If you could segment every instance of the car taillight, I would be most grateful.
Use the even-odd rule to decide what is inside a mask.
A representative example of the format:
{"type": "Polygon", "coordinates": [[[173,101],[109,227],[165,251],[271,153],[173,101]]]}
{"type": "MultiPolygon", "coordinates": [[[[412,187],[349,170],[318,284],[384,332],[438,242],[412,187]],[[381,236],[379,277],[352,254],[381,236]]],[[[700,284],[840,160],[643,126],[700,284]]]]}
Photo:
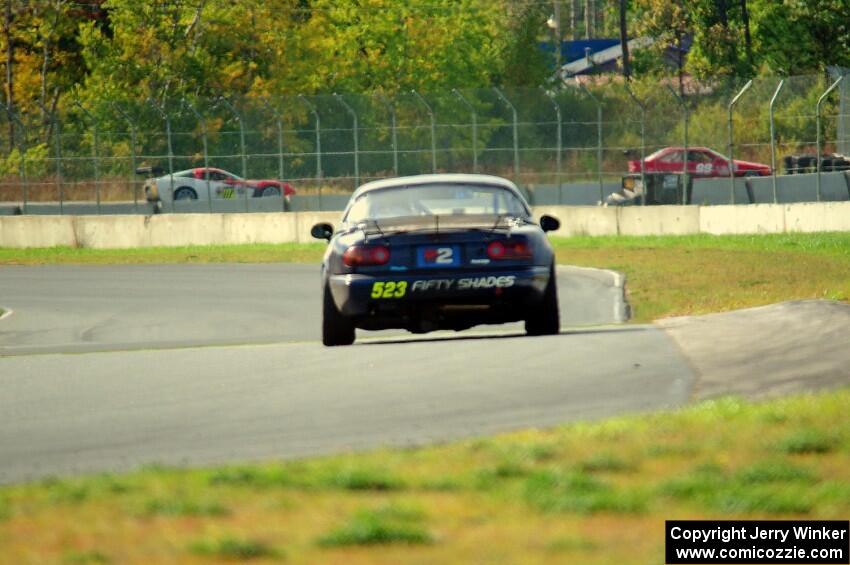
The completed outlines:
{"type": "Polygon", "coordinates": [[[524,259],[532,257],[532,250],[530,246],[526,241],[518,240],[497,240],[490,243],[487,247],[487,254],[489,258],[493,260],[514,259],[524,259]]]}
{"type": "Polygon", "coordinates": [[[390,251],[388,247],[383,245],[369,246],[359,246],[355,245],[348,248],[343,255],[343,263],[348,266],[352,267],[357,266],[382,265],[386,264],[389,260],[390,256],[390,251]]]}

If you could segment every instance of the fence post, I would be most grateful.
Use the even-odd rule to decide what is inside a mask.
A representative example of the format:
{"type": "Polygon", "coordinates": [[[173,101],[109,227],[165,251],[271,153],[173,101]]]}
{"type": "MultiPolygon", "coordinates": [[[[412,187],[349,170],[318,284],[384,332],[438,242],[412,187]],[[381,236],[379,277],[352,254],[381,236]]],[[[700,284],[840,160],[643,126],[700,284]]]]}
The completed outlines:
{"type": "Polygon", "coordinates": [[[316,160],[316,178],[318,193],[318,204],[319,210],[322,210],[322,192],[321,181],[322,177],[321,154],[320,118],[319,114],[314,105],[303,95],[298,95],[298,99],[302,101],[313,115],[315,120],[315,138],[316,160]]]}
{"type": "Polygon", "coordinates": [[[212,203],[213,195],[211,191],[209,173],[208,150],[207,128],[204,120],[200,113],[196,109],[185,97],[181,101],[182,105],[189,109],[195,116],[201,128],[202,134],[204,167],[205,171],[204,174],[207,193],[208,207],[209,213],[212,213],[212,203]]]}
{"type": "Polygon", "coordinates": [[[728,133],[728,149],[729,157],[728,161],[730,181],[730,203],[735,205],[735,175],[733,153],[734,144],[733,133],[733,109],[735,105],[743,95],[752,85],[753,81],[749,80],[731,101],[728,107],[728,121],[727,125],[728,133]]]}
{"type": "Polygon", "coordinates": [[[641,127],[641,145],[640,149],[641,153],[641,159],[640,163],[641,171],[641,205],[645,207],[648,194],[645,172],[645,153],[646,149],[645,138],[645,122],[646,108],[645,104],[640,101],[631,89],[627,83],[624,86],[628,94],[640,109],[641,115],[640,121],[641,127]]]}
{"type": "Polygon", "coordinates": [[[579,86],[586,93],[596,106],[597,110],[597,175],[598,177],[600,205],[605,201],[604,192],[602,170],[602,107],[601,103],[590,91],[583,83],[579,86]]]}
{"type": "Polygon", "coordinates": [[[358,116],[354,110],[344,99],[341,95],[334,93],[335,99],[351,114],[353,121],[353,131],[354,153],[354,163],[355,185],[355,189],[360,185],[359,176],[359,146],[358,123],[358,116]]]}
{"type": "Polygon", "coordinates": [[[416,90],[411,90],[411,93],[419,99],[422,104],[426,107],[430,117],[431,140],[432,160],[432,173],[436,173],[437,169],[436,146],[436,130],[435,115],[432,108],[424,98],[416,90]]]}
{"type": "MultiPolygon", "coordinates": [[[[275,107],[270,104],[267,99],[260,99],[263,105],[275,116],[278,135],[278,179],[282,184],[284,181],[284,168],[283,145],[283,134],[282,117],[275,107]]],[[[282,211],[286,211],[286,195],[281,191],[282,207],[282,211]]]]}
{"type": "Polygon", "coordinates": [[[550,92],[545,93],[551,102],[555,110],[557,122],[556,161],[556,180],[558,187],[558,203],[561,204],[562,181],[561,177],[562,169],[562,117],[560,107],[556,100],[554,94],[550,92]]]}
{"type": "Polygon", "coordinates": [[[74,105],[84,113],[92,121],[93,135],[93,157],[95,184],[96,200],[97,214],[101,215],[101,198],[99,180],[99,158],[98,135],[98,124],[96,118],[80,104],[78,100],[74,100],[74,105]]]}
{"type": "MultiPolygon", "coordinates": [[[[22,212],[26,215],[28,199],[28,186],[26,170],[26,155],[28,140],[27,128],[20,119],[16,116],[11,108],[0,102],[0,107],[6,112],[10,119],[14,120],[18,124],[23,136],[23,142],[18,149],[21,153],[21,160],[19,170],[19,175],[22,185],[22,212]]],[[[9,142],[14,145],[14,138],[9,142]]]]}
{"type": "Polygon", "coordinates": [[[125,112],[114,102],[112,102],[112,107],[127,123],[130,130],[131,156],[131,161],[130,184],[133,188],[134,198],[134,211],[138,214],[138,195],[135,178],[136,162],[136,131],[135,126],[130,116],[125,112]]]}
{"type": "Polygon", "coordinates": [[[501,91],[498,87],[493,87],[493,90],[497,95],[512,111],[512,125],[513,141],[514,163],[514,180],[518,185],[520,182],[520,159],[518,143],[518,116],[516,108],[510,101],[501,91]]]}
{"type": "Polygon", "coordinates": [[[784,79],[781,79],[771,99],[769,106],[769,114],[771,145],[771,158],[773,195],[774,203],[778,203],[776,166],[776,158],[774,112],[775,103],[781,90],[784,85],[784,79]]]}
{"type": "Polygon", "coordinates": [[[51,119],[54,124],[54,140],[56,160],[56,183],[57,183],[60,202],[60,215],[64,213],[64,185],[62,181],[62,169],[61,164],[62,160],[61,141],[61,125],[55,114],[51,114],[51,119]]]}
{"type": "Polygon", "coordinates": [[[688,166],[689,162],[688,149],[688,135],[689,113],[688,107],[685,98],[681,96],[668,84],[667,88],[675,98],[682,108],[683,112],[684,127],[683,152],[683,176],[682,180],[683,184],[681,204],[689,204],[688,194],[689,178],[688,166]]]}
{"type": "Polygon", "coordinates": [[[395,108],[394,103],[392,103],[381,93],[376,93],[376,95],[385,105],[389,111],[391,122],[391,136],[393,152],[393,168],[395,176],[399,175],[398,153],[397,136],[397,125],[395,108]]]}
{"type": "Polygon", "coordinates": [[[816,109],[816,148],[817,166],[816,191],[817,201],[821,202],[821,178],[822,160],[821,137],[821,110],[822,104],[828,96],[844,79],[844,75],[842,75],[818,98],[816,109]]]}
{"type": "Polygon", "coordinates": [[[64,186],[62,180],[62,169],[61,164],[62,160],[61,143],[61,124],[54,114],[51,114],[51,119],[54,124],[54,141],[56,161],[56,182],[58,189],[58,194],[60,201],[60,215],[64,213],[64,186]]]}
{"type": "Polygon", "coordinates": [[[477,113],[473,104],[457,89],[453,89],[452,91],[470,111],[472,123],[472,143],[473,165],[473,173],[478,173],[477,145],[477,139],[478,135],[477,126],[477,113]]]}
{"type": "MultiPolygon", "coordinates": [[[[240,136],[240,144],[242,169],[241,171],[243,180],[247,180],[248,176],[247,169],[247,160],[245,144],[245,139],[244,122],[242,116],[228,100],[224,96],[220,96],[219,100],[224,104],[237,120],[239,124],[240,136]]],[[[244,199],[245,211],[248,212],[248,188],[246,184],[244,187],[244,199]]]]}
{"type": "Polygon", "coordinates": [[[165,121],[166,127],[167,145],[168,155],[167,155],[169,167],[169,178],[171,207],[171,211],[174,212],[174,188],[173,153],[171,129],[171,124],[169,115],[154,101],[150,98],[147,98],[149,102],[165,121]]]}
{"type": "Polygon", "coordinates": [[[62,158],[61,149],[61,126],[54,112],[48,110],[43,104],[39,103],[44,115],[49,115],[53,126],[54,136],[54,147],[56,163],[56,183],[59,199],[60,211],[60,215],[64,214],[64,191],[62,181],[62,173],[61,162],[62,158]]]}

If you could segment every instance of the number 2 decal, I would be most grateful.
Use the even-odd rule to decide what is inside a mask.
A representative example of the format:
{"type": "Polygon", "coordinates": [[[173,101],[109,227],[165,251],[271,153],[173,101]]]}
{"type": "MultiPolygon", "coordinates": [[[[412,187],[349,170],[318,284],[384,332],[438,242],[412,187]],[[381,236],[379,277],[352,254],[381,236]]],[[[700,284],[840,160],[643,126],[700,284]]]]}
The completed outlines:
{"type": "Polygon", "coordinates": [[[374,282],[372,287],[371,296],[374,299],[379,299],[383,298],[387,299],[394,298],[402,298],[406,293],[407,285],[408,285],[407,281],[388,281],[384,282],[380,281],[378,282],[374,282]]]}
{"type": "Polygon", "coordinates": [[[444,264],[451,264],[453,261],[453,249],[449,247],[443,248],[438,248],[436,257],[434,261],[435,263],[444,264]]]}
{"type": "Polygon", "coordinates": [[[713,166],[711,163],[698,163],[696,166],[696,172],[702,174],[711,174],[713,166]]]}

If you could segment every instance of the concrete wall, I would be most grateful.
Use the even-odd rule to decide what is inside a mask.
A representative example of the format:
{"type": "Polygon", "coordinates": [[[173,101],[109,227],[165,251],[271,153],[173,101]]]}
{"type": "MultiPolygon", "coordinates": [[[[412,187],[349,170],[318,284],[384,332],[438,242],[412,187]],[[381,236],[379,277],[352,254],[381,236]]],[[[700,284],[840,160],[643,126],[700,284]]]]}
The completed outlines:
{"type": "Polygon", "coordinates": [[[632,206],[628,207],[617,207],[619,235],[684,235],[698,233],[699,227],[700,207],[692,206],[632,206]]]}
{"type": "Polygon", "coordinates": [[[602,195],[600,199],[600,188],[598,182],[569,183],[555,184],[528,184],[526,195],[532,205],[541,206],[563,205],[568,206],[594,206],[621,188],[621,181],[612,182],[603,182],[602,195]]]}
{"type": "Polygon", "coordinates": [[[77,246],[73,216],[5,216],[0,219],[0,247],[14,247],[18,248],[29,247],[77,246]]]}
{"type": "Polygon", "coordinates": [[[785,231],[785,205],[763,204],[708,206],[700,208],[699,221],[699,232],[720,235],[729,234],[780,233],[785,231]]]}
{"type": "MultiPolygon", "coordinates": [[[[58,246],[104,248],[262,243],[311,242],[310,229],[316,222],[339,224],[340,212],[271,212],[239,214],[184,214],[89,216],[0,216],[0,247],[49,247],[58,246]]],[[[578,206],[541,206],[534,209],[535,217],[548,213],[561,221],[561,228],[552,235],[567,237],[579,235],[677,235],[701,233],[732,234],[831,231],[850,231],[850,202],[698,206],[662,206],[609,208],[578,206]]]]}
{"type": "Polygon", "coordinates": [[[0,216],[0,247],[51,247],[58,246],[100,248],[165,247],[193,245],[305,242],[312,241],[310,230],[313,224],[320,222],[339,223],[340,212],[304,212],[300,213],[187,214],[85,216],[0,216]]]}
{"type": "Polygon", "coordinates": [[[538,206],[533,208],[535,217],[538,218],[545,213],[560,219],[561,227],[553,235],[564,237],[579,235],[601,236],[618,234],[618,209],[614,208],[572,206],[538,206]]]}
{"type": "MultiPolygon", "coordinates": [[[[800,174],[798,175],[778,175],[776,179],[776,200],[780,203],[817,202],[816,174],[800,174]]],[[[735,183],[735,204],[770,204],[774,202],[772,177],[754,177],[750,178],[736,178],[735,183]]],[[[731,203],[729,178],[710,178],[708,179],[694,179],[691,203],[699,205],[725,205],[731,203]]],[[[821,201],[848,201],[850,197],[850,175],[844,172],[821,173],[821,201]]]]}
{"type": "Polygon", "coordinates": [[[850,231],[850,202],[830,202],[826,203],[807,203],[789,204],[784,206],[785,226],[785,231],[794,232],[839,231],[850,231]]]}

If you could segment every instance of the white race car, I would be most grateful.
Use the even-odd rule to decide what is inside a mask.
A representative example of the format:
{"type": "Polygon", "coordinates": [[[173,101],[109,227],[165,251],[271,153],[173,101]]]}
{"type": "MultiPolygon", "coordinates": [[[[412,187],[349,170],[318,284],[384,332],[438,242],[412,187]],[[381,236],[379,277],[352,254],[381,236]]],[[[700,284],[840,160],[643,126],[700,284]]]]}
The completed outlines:
{"type": "MultiPolygon", "coordinates": [[[[199,167],[176,172],[172,175],[157,176],[146,180],[144,186],[146,198],[149,202],[156,203],[193,200],[222,199],[231,199],[244,197],[260,197],[283,197],[287,206],[295,190],[289,183],[276,180],[247,180],[222,169],[199,167]]],[[[161,175],[163,171],[157,167],[142,167],[136,170],[137,174],[154,175],[161,175]]]]}

